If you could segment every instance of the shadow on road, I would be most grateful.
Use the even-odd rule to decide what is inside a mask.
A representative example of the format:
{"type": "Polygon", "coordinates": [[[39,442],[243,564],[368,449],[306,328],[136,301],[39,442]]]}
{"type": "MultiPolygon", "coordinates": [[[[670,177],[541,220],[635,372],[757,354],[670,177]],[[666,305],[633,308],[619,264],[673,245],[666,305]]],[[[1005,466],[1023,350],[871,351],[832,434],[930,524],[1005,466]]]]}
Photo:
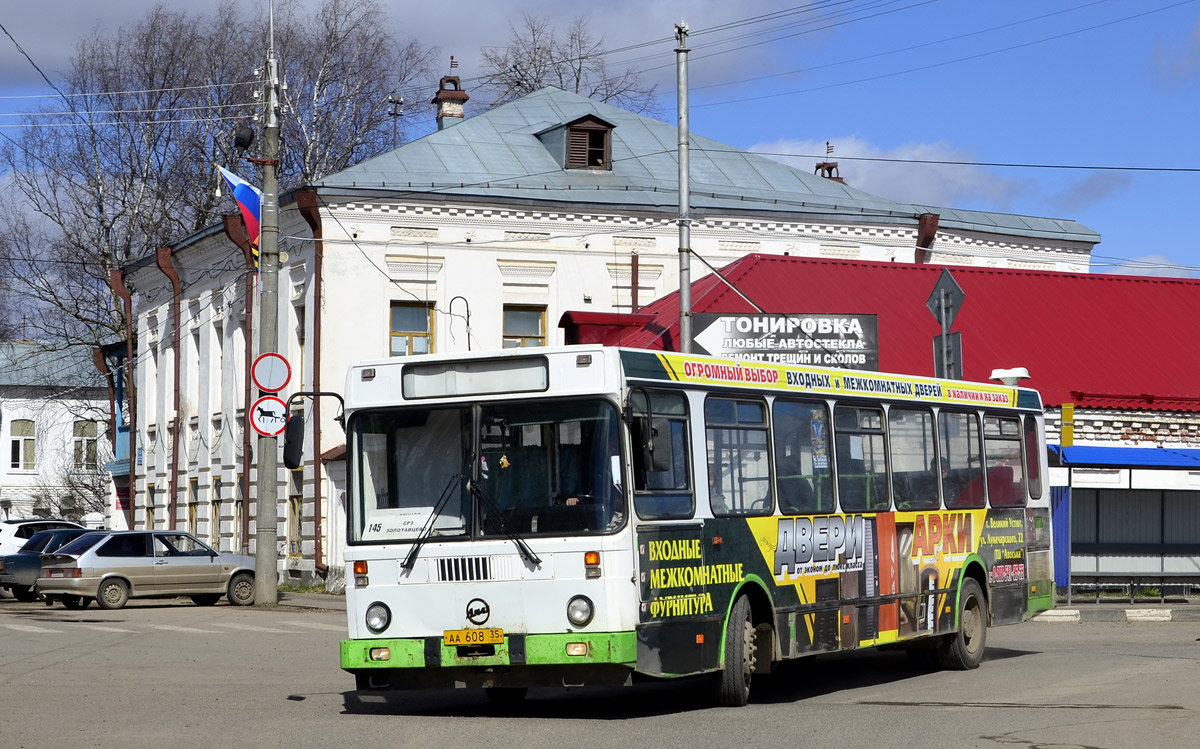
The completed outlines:
{"type": "MultiPolygon", "coordinates": [[[[374,692],[343,692],[345,714],[369,715],[418,715],[436,717],[503,717],[524,718],[614,720],[684,713],[712,707],[706,677],[648,682],[625,688],[530,689],[525,702],[501,707],[491,704],[481,689],[374,692]]],[[[862,652],[830,655],[777,665],[772,673],[754,676],[751,704],[783,704],[860,688],[885,685],[920,678],[935,678],[938,672],[912,664],[904,652],[868,650],[862,652]]],[[[1037,654],[1031,651],[990,647],[984,661],[1008,659],[1037,654]]]]}

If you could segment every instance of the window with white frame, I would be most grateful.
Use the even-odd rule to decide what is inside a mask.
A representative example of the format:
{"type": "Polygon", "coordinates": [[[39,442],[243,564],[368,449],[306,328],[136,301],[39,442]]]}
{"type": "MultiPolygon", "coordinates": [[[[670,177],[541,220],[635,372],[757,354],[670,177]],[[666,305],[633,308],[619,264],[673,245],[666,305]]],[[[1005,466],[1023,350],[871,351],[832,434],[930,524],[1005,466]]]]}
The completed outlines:
{"type": "Polygon", "coordinates": [[[98,471],[98,444],[99,426],[96,421],[80,420],[73,423],[74,446],[74,468],[79,471],[98,471]]]}
{"type": "Polygon", "coordinates": [[[33,420],[17,419],[12,421],[10,426],[11,448],[11,460],[10,467],[14,469],[29,471],[35,470],[35,460],[36,456],[35,443],[35,424],[33,420]]]}

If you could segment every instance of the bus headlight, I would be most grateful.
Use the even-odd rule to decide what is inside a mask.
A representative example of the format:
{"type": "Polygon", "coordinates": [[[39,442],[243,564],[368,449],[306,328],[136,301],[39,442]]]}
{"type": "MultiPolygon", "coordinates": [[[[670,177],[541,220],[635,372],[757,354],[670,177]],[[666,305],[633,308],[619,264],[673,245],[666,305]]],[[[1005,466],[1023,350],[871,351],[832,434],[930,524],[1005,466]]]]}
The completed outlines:
{"type": "Polygon", "coordinates": [[[368,629],[373,633],[377,634],[383,631],[389,626],[391,617],[390,609],[384,604],[380,602],[375,602],[368,607],[366,611],[365,622],[368,629]]]}
{"type": "Polygon", "coordinates": [[[567,608],[567,615],[568,619],[574,626],[579,627],[585,626],[592,620],[594,613],[594,608],[590,599],[585,596],[580,595],[572,598],[569,602],[567,608]]]}

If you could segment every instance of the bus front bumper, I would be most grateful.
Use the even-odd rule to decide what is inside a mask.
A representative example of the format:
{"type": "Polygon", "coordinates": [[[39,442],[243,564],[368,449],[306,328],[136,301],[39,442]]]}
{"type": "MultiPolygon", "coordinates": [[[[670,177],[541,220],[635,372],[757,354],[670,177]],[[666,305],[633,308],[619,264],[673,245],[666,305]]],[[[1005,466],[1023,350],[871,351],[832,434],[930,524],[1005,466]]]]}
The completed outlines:
{"type": "Polygon", "coordinates": [[[508,635],[502,643],[490,646],[446,646],[441,637],[347,640],[341,641],[341,668],[356,675],[359,689],[452,688],[458,687],[619,685],[629,683],[637,660],[636,632],[508,635]]]}

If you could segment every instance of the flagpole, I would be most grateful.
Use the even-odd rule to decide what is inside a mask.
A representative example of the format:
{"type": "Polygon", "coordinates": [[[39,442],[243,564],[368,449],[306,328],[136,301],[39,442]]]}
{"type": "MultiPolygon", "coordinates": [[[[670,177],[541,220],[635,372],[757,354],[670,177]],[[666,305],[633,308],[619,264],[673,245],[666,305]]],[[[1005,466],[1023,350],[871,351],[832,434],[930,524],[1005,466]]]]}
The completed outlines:
{"type": "MultiPolygon", "coordinates": [[[[277,171],[279,163],[278,73],[273,40],[274,0],[270,3],[266,103],[263,158],[259,160],[263,168],[263,180],[260,234],[260,281],[259,354],[276,353],[278,348],[278,262],[278,192],[277,171]]],[[[259,435],[257,446],[255,585],[255,604],[259,606],[274,605],[278,600],[278,458],[276,437],[259,435]]]]}

